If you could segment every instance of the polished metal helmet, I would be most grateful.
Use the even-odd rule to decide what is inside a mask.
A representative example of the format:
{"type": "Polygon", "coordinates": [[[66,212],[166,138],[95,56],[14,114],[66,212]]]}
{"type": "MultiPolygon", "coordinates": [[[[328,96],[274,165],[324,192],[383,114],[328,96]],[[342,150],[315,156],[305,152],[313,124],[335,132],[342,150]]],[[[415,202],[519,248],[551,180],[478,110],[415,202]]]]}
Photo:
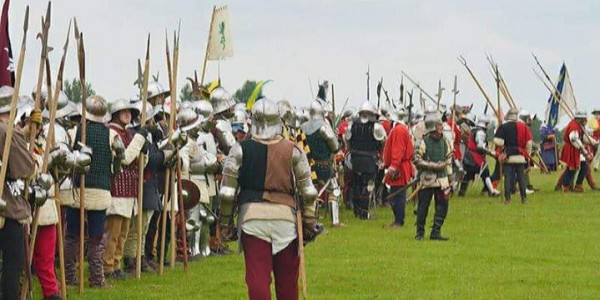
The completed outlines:
{"type": "Polygon", "coordinates": [[[352,108],[348,108],[350,109],[347,109],[343,112],[342,117],[345,118],[349,118],[353,116],[356,112],[356,109],[352,108]]]}
{"type": "Polygon", "coordinates": [[[197,113],[202,115],[205,118],[209,118],[212,113],[213,113],[213,109],[212,105],[209,101],[205,100],[200,100],[198,101],[194,101],[193,108],[197,113]]]}
{"type": "Polygon", "coordinates": [[[221,87],[217,87],[211,92],[210,97],[210,102],[213,108],[213,114],[218,114],[228,110],[233,107],[236,103],[231,96],[225,89],[221,87]]]}
{"type": "Polygon", "coordinates": [[[197,114],[193,109],[182,109],[177,115],[177,122],[178,126],[182,131],[187,132],[198,127],[205,118],[201,115],[197,114]]]}
{"type": "Polygon", "coordinates": [[[101,96],[97,95],[94,95],[89,97],[85,100],[86,102],[87,119],[91,121],[100,123],[104,123],[108,121],[107,109],[108,109],[107,105],[107,101],[101,96]]]}
{"type": "Polygon", "coordinates": [[[310,115],[308,110],[304,108],[298,108],[296,112],[296,124],[297,124],[296,128],[301,127],[299,126],[306,122],[310,119],[310,115]]]}
{"type": "Polygon", "coordinates": [[[240,124],[246,124],[248,120],[248,115],[246,112],[245,108],[243,109],[236,108],[234,111],[234,116],[231,122],[233,124],[231,125],[240,124]]]}
{"type": "MultiPolygon", "coordinates": [[[[58,98],[56,112],[56,118],[63,118],[73,113],[74,110],[76,110],[76,106],[71,102],[69,100],[67,94],[62,91],[60,91],[58,98]]],[[[42,116],[45,118],[49,118],[50,116],[49,111],[50,107],[48,107],[49,102],[46,102],[46,109],[42,112],[42,116]]]]}
{"type": "Polygon", "coordinates": [[[489,116],[485,115],[482,115],[477,118],[475,125],[475,126],[486,129],[489,127],[491,120],[489,116]]]}
{"type": "Polygon", "coordinates": [[[510,108],[506,113],[504,119],[507,121],[517,121],[519,116],[519,110],[516,108],[510,108]]]}
{"type": "MultiPolygon", "coordinates": [[[[158,112],[159,111],[155,110],[153,105],[149,103],[146,103],[146,121],[147,121],[153,118],[158,112]]],[[[142,101],[139,100],[134,102],[137,108],[140,112],[138,118],[133,119],[132,122],[133,126],[136,127],[140,125],[142,116],[141,110],[142,112],[142,101]]]]}
{"type": "Polygon", "coordinates": [[[13,87],[7,86],[3,86],[1,87],[0,88],[0,113],[5,113],[10,111],[12,98],[14,91],[13,87]]]}
{"type": "Polygon", "coordinates": [[[475,118],[473,114],[472,113],[468,113],[463,115],[462,115],[459,121],[460,124],[464,123],[468,125],[469,126],[475,126],[475,118]]]}
{"type": "Polygon", "coordinates": [[[577,119],[587,119],[588,115],[586,111],[585,110],[577,109],[574,112],[574,118],[577,119]]]}
{"type": "Polygon", "coordinates": [[[277,102],[277,103],[279,110],[280,116],[284,123],[286,125],[290,127],[296,128],[297,126],[296,113],[294,108],[289,101],[285,100],[281,100],[277,102]]]}
{"type": "Polygon", "coordinates": [[[389,117],[390,121],[397,122],[404,121],[407,116],[407,114],[404,108],[401,108],[397,110],[392,110],[389,115],[389,117]]]}
{"type": "Polygon", "coordinates": [[[372,114],[377,115],[377,110],[373,104],[368,101],[364,101],[360,106],[358,112],[359,114],[367,112],[372,114]]]}
{"type": "Polygon", "coordinates": [[[115,100],[111,105],[110,110],[110,114],[114,119],[114,115],[120,111],[126,110],[130,110],[132,118],[132,120],[138,118],[136,117],[140,114],[140,110],[137,103],[129,99],[120,98],[122,99],[120,99],[115,100]]]}
{"type": "Polygon", "coordinates": [[[441,116],[437,109],[438,108],[429,108],[425,111],[424,118],[426,132],[436,131],[436,126],[442,124],[442,121],[441,116]]]}
{"type": "Polygon", "coordinates": [[[325,115],[325,110],[321,101],[316,100],[311,103],[310,107],[309,112],[310,119],[319,120],[320,120],[324,119],[325,115]]]}
{"type": "Polygon", "coordinates": [[[148,95],[147,100],[150,101],[154,98],[159,96],[163,96],[166,97],[170,94],[169,90],[164,88],[158,81],[152,81],[148,83],[148,95]]]}
{"type": "Polygon", "coordinates": [[[252,116],[251,120],[252,122],[251,133],[254,138],[266,140],[272,139],[281,134],[282,132],[282,122],[279,113],[278,105],[273,101],[266,98],[262,98],[255,103],[252,109],[252,116]]]}
{"type": "Polygon", "coordinates": [[[28,117],[33,110],[35,106],[34,100],[29,96],[28,95],[24,95],[19,97],[17,107],[17,111],[15,119],[15,124],[17,124],[24,117],[28,117]]]}

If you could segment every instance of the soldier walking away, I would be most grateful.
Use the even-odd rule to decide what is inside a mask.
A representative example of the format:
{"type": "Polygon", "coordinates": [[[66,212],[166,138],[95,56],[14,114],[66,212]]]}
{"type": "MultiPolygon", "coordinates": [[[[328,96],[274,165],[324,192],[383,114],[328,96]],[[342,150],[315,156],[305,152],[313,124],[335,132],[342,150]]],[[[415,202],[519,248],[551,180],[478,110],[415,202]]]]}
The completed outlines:
{"type": "Polygon", "coordinates": [[[271,272],[274,276],[277,299],[298,299],[299,256],[298,243],[305,243],[314,239],[320,230],[315,209],[317,193],[310,176],[311,172],[306,155],[292,142],[281,136],[282,125],[277,106],[273,101],[263,98],[255,103],[252,110],[251,138],[233,146],[223,164],[223,178],[219,194],[221,201],[221,225],[229,224],[233,214],[232,206],[238,189],[237,201],[238,211],[238,232],[244,254],[246,270],[246,281],[249,299],[271,299],[271,272]],[[299,241],[296,210],[301,210],[303,234],[304,240],[299,241]],[[300,204],[295,196],[296,190],[304,201],[300,204]]]}

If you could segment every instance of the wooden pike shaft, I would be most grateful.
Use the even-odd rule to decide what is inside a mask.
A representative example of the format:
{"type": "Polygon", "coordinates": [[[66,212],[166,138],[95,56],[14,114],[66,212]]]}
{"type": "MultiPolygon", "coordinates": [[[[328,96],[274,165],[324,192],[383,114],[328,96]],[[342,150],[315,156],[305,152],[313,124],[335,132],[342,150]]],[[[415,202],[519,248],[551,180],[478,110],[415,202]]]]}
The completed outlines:
{"type": "Polygon", "coordinates": [[[307,290],[307,281],[305,263],[304,245],[303,238],[303,228],[301,210],[299,207],[296,211],[297,227],[297,236],[299,263],[299,271],[300,283],[302,294],[304,299],[307,299],[308,295],[307,290]]]}
{"type": "MultiPolygon", "coordinates": [[[[136,261],[136,269],[135,274],[137,279],[141,279],[141,271],[142,243],[143,211],[143,201],[144,179],[144,158],[142,152],[138,157],[138,170],[139,174],[137,207],[138,211],[137,220],[137,238],[136,261]]],[[[140,122],[140,126],[144,127],[146,122],[146,111],[148,91],[149,73],[149,57],[150,35],[149,33],[148,35],[143,77],[141,98],[142,104],[142,109],[140,122]]]]}
{"type": "MultiPolygon", "coordinates": [[[[177,88],[178,63],[179,55],[179,29],[174,35],[174,43],[172,73],[170,74],[171,92],[171,105],[170,124],[171,128],[175,129],[175,124],[177,112],[176,110],[177,88]]],[[[176,258],[176,239],[176,230],[177,224],[176,219],[177,215],[175,211],[177,207],[178,197],[171,200],[171,212],[170,227],[171,233],[170,237],[171,241],[170,246],[170,254],[171,258],[170,263],[170,268],[174,270],[176,258]]],[[[174,172],[172,176],[173,184],[180,183],[181,178],[176,176],[177,172],[174,172]]],[[[180,215],[184,213],[183,211],[179,211],[180,215]]],[[[177,188],[174,184],[173,189],[177,188]]]]}
{"type": "Polygon", "coordinates": [[[472,71],[468,66],[465,59],[461,56],[458,60],[465,67],[472,78],[483,95],[486,101],[496,116],[499,116],[499,113],[492,103],[491,99],[487,93],[483,88],[472,71]]]}
{"type": "Polygon", "coordinates": [[[183,258],[183,263],[184,271],[186,272],[188,268],[187,243],[187,235],[185,227],[185,215],[183,203],[183,191],[181,179],[182,178],[181,163],[180,159],[178,157],[176,166],[177,180],[178,204],[179,212],[178,217],[179,215],[179,224],[181,227],[181,231],[180,229],[181,234],[183,258]]]}
{"type": "MultiPolygon", "coordinates": [[[[87,93],[85,73],[85,52],[83,34],[79,32],[79,30],[76,19],[74,19],[74,33],[77,45],[79,72],[80,90],[82,107],[81,126],[81,141],[87,144],[87,112],[86,105],[87,93]]],[[[80,202],[79,209],[79,229],[78,258],[80,262],[84,261],[85,237],[85,232],[81,229],[85,228],[85,173],[80,176],[79,201],[80,202]]],[[[84,291],[84,267],[81,263],[78,265],[79,291],[81,295],[84,291]]]]}

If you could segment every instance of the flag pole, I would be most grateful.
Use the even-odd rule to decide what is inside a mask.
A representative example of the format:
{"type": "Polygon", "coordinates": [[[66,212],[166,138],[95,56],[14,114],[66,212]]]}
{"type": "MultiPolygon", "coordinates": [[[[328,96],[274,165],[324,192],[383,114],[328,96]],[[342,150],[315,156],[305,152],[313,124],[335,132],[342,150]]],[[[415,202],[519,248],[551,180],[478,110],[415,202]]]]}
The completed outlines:
{"type": "Polygon", "coordinates": [[[213,24],[215,16],[216,8],[216,4],[214,7],[213,5],[213,10],[211,18],[211,21],[209,29],[208,39],[206,48],[205,55],[203,63],[201,79],[200,84],[200,89],[204,83],[205,76],[207,63],[209,53],[210,37],[213,28],[213,24]]]}

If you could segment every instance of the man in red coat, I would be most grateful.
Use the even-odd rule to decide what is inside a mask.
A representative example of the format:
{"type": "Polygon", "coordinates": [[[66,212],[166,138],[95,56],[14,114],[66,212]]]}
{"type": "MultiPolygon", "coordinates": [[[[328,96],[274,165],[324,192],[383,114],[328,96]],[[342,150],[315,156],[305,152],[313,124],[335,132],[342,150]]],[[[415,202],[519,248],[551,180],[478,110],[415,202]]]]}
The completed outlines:
{"type": "MultiPolygon", "coordinates": [[[[570,121],[564,131],[563,139],[564,141],[564,145],[561,154],[560,160],[566,164],[567,168],[565,171],[562,181],[562,190],[566,192],[571,190],[571,185],[575,174],[580,168],[582,159],[587,159],[591,160],[591,155],[585,148],[582,139],[584,136],[584,127],[587,121],[587,112],[579,110],[575,112],[574,119],[570,121]]],[[[581,184],[588,170],[581,169],[576,183],[579,188],[581,188],[581,184]]]]}
{"type": "Polygon", "coordinates": [[[404,225],[406,195],[406,191],[405,187],[414,175],[414,169],[411,161],[414,154],[413,144],[410,135],[408,127],[402,121],[403,113],[394,114],[393,118],[394,124],[391,130],[384,148],[384,165],[387,170],[385,178],[385,184],[390,186],[390,195],[393,195],[390,201],[394,216],[394,221],[389,227],[400,227],[404,225]]]}

